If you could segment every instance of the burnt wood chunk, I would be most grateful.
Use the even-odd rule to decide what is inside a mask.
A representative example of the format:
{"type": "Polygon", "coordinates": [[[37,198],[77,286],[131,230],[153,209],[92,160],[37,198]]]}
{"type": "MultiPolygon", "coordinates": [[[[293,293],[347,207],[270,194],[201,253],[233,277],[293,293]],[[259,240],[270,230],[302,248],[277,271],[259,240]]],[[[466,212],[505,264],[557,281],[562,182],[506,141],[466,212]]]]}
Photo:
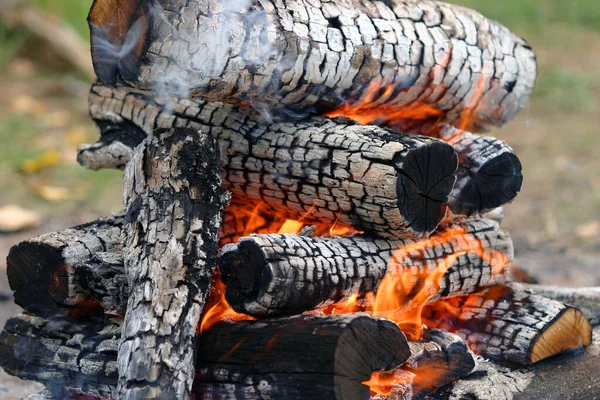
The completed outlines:
{"type": "Polygon", "coordinates": [[[46,385],[54,399],[68,399],[70,393],[82,393],[101,398],[115,398],[118,377],[117,366],[117,352],[121,330],[121,319],[111,319],[107,321],[100,317],[89,319],[84,322],[78,322],[67,316],[57,316],[47,319],[27,314],[23,314],[8,320],[0,336],[0,366],[8,373],[23,379],[38,381],[46,385]]]}
{"type": "Polygon", "coordinates": [[[436,389],[468,376],[476,366],[475,356],[462,339],[457,335],[435,329],[425,329],[422,338],[417,341],[409,341],[411,355],[403,365],[394,371],[374,372],[369,387],[377,394],[371,398],[376,400],[409,399],[419,399],[428,398],[436,389]]]}
{"type": "Polygon", "coordinates": [[[53,315],[63,308],[67,308],[87,303],[90,308],[94,305],[89,303],[90,295],[82,286],[74,270],[74,265],[80,262],[89,260],[95,257],[96,253],[103,252],[118,253],[121,249],[121,227],[124,219],[121,214],[57,232],[48,234],[22,242],[12,247],[7,258],[7,273],[10,286],[14,293],[15,302],[29,312],[44,316],[53,315]]]}
{"type": "MultiPolygon", "coordinates": [[[[408,240],[387,240],[360,235],[328,238],[317,238],[295,235],[254,235],[239,240],[237,244],[224,246],[220,255],[220,266],[227,289],[226,296],[228,302],[236,311],[259,317],[274,315],[292,315],[334,302],[341,301],[355,294],[361,297],[370,292],[374,294],[385,275],[391,272],[396,276],[423,276],[434,270],[445,260],[450,259],[447,271],[439,279],[439,291],[431,296],[431,301],[439,297],[469,293],[504,282],[509,269],[508,264],[513,256],[512,242],[507,234],[500,230],[496,222],[489,220],[467,220],[460,224],[441,229],[429,239],[419,242],[408,240]]],[[[407,293],[416,294],[420,279],[415,278],[414,288],[404,288],[407,293]]]]}
{"type": "Polygon", "coordinates": [[[115,20],[113,11],[106,15],[100,10],[114,10],[114,0],[95,0],[89,20],[92,27],[93,58],[97,73],[107,85],[122,80],[137,88],[158,93],[175,93],[214,101],[263,103],[270,107],[304,111],[311,107],[321,110],[336,109],[347,101],[351,104],[366,102],[396,110],[411,104],[421,104],[439,111],[449,123],[460,124],[465,108],[471,113],[470,125],[478,129],[508,121],[525,105],[533,88],[536,75],[535,55],[528,44],[503,26],[469,9],[431,0],[371,2],[352,0],[341,2],[321,2],[254,0],[248,2],[215,0],[186,2],[182,0],[160,1],[154,7],[137,0],[122,1],[123,17],[115,20]],[[373,82],[377,82],[376,88],[368,89],[373,82]],[[97,43],[107,43],[103,49],[97,43]]]}
{"type": "Polygon", "coordinates": [[[216,258],[222,211],[229,198],[221,183],[218,146],[214,138],[191,129],[176,128],[169,130],[158,130],[136,149],[133,157],[125,171],[124,200],[127,205],[124,228],[125,245],[123,256],[129,287],[129,295],[119,351],[119,399],[168,398],[189,398],[194,375],[194,339],[216,264],[216,258]]]}
{"type": "Polygon", "coordinates": [[[217,137],[222,150],[221,166],[224,172],[224,182],[236,200],[264,203],[280,217],[323,225],[340,224],[386,237],[427,237],[445,216],[448,195],[454,186],[457,157],[451,146],[437,139],[413,135],[403,135],[374,126],[362,126],[345,119],[339,120],[317,117],[291,122],[263,122],[253,110],[214,103],[201,103],[180,99],[178,103],[170,104],[168,110],[141,95],[96,85],[92,89],[90,111],[103,130],[103,136],[97,145],[80,147],[79,160],[85,165],[99,166],[105,158],[98,156],[98,149],[118,142],[124,144],[129,139],[133,147],[141,131],[149,135],[153,129],[187,125],[217,137]]]}
{"type": "Polygon", "coordinates": [[[373,371],[395,369],[411,355],[406,338],[395,324],[388,320],[372,318],[364,314],[357,313],[352,315],[321,317],[302,316],[258,321],[220,322],[212,327],[199,338],[200,343],[195,390],[197,398],[217,398],[238,399],[277,398],[370,399],[369,388],[360,383],[369,379],[373,371]]]}
{"type": "Polygon", "coordinates": [[[459,166],[456,173],[457,179],[448,201],[451,209],[455,214],[470,215],[491,210],[501,206],[513,200],[521,189],[523,180],[521,163],[511,147],[504,142],[493,137],[475,135],[466,131],[460,132],[453,129],[444,130],[445,136],[453,146],[459,157],[459,166]]]}
{"type": "Polygon", "coordinates": [[[450,306],[441,307],[435,303],[425,308],[424,317],[434,325],[443,330],[451,329],[457,334],[463,337],[473,351],[486,357],[497,361],[512,362],[529,365],[567,350],[591,345],[592,328],[589,322],[580,311],[560,302],[530,293],[518,284],[510,284],[505,286],[496,286],[462,298],[449,300],[450,306]]]}

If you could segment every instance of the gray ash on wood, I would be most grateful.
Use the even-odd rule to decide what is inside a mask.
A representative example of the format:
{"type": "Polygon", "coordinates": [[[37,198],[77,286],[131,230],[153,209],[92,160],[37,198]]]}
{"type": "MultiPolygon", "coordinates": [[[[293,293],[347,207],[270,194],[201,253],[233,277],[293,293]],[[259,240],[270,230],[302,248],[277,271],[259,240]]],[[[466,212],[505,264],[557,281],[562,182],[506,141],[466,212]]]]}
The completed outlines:
{"type": "Polygon", "coordinates": [[[122,79],[134,87],[160,93],[184,93],[214,101],[267,103],[271,106],[303,111],[312,106],[330,110],[347,100],[362,101],[371,82],[378,81],[381,88],[391,85],[393,89],[389,94],[382,90],[375,94],[372,103],[398,108],[409,104],[422,103],[440,110],[448,123],[460,123],[463,109],[473,107],[471,123],[476,129],[506,123],[525,105],[533,88],[536,75],[535,55],[527,43],[504,27],[472,10],[436,1],[410,1],[368,2],[357,0],[309,3],[300,0],[235,2],[221,4],[215,0],[187,3],[182,0],[163,2],[160,7],[149,7],[143,2],[131,2],[118,20],[111,20],[111,1],[95,0],[90,17],[92,25],[92,56],[97,74],[110,86],[122,79]],[[121,33],[107,39],[121,45],[129,38],[128,53],[107,64],[106,47],[98,46],[106,37],[105,31],[121,33]]]}
{"type": "Polygon", "coordinates": [[[128,205],[123,229],[125,246],[123,256],[129,287],[129,295],[118,356],[119,374],[119,398],[128,399],[189,397],[194,375],[194,339],[216,264],[216,256],[222,212],[229,196],[222,186],[219,167],[219,149],[214,138],[192,129],[175,128],[170,130],[158,130],[138,147],[125,172],[124,201],[128,205]]]}
{"type": "MultiPolygon", "coordinates": [[[[201,130],[217,137],[222,150],[222,164],[225,184],[235,198],[265,203],[279,215],[286,218],[325,225],[341,224],[387,237],[424,237],[433,231],[445,214],[445,203],[454,183],[457,160],[452,147],[437,139],[403,135],[372,126],[360,126],[348,120],[337,121],[321,117],[314,117],[303,121],[269,123],[261,122],[253,111],[215,103],[200,103],[182,99],[167,111],[141,95],[94,86],[90,99],[90,112],[96,120],[119,122],[129,120],[139,129],[150,135],[153,129],[175,126],[186,126],[201,130]]],[[[88,145],[80,149],[79,160],[88,166],[101,164],[106,156],[97,152],[105,148],[100,144],[92,151],[88,145]]],[[[101,143],[116,144],[108,138],[101,138],[101,143]]],[[[124,135],[132,129],[130,125],[123,125],[124,135]]],[[[111,164],[106,167],[115,167],[121,164],[111,164]]]]}
{"type": "MultiPolygon", "coordinates": [[[[227,246],[221,251],[220,266],[227,289],[226,296],[228,303],[237,311],[259,317],[271,315],[292,315],[334,302],[343,300],[355,294],[361,297],[370,292],[375,293],[384,276],[391,270],[398,276],[426,274],[434,270],[448,257],[455,257],[439,281],[439,292],[431,296],[431,301],[444,296],[471,293],[504,282],[513,254],[512,242],[509,236],[500,230],[496,222],[489,220],[469,220],[446,229],[457,233],[446,240],[435,240],[436,236],[444,237],[444,228],[432,236],[432,240],[421,245],[409,240],[386,240],[362,235],[328,238],[316,238],[294,235],[254,235],[239,240],[237,244],[227,246]],[[489,256],[488,260],[481,259],[482,252],[489,256]],[[408,247],[406,252],[397,252],[408,247]]],[[[416,296],[418,286],[414,288],[405,288],[406,292],[416,296]]]]}

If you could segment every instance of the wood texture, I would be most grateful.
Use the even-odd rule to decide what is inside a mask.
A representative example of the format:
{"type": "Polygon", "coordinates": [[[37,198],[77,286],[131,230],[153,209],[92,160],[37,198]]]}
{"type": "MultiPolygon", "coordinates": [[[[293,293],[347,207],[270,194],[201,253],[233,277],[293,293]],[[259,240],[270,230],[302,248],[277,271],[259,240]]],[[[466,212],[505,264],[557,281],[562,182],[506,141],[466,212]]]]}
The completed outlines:
{"type": "Polygon", "coordinates": [[[91,300],[90,294],[81,285],[74,268],[77,263],[93,259],[97,253],[103,252],[116,253],[121,251],[121,228],[123,221],[123,215],[116,216],[103,219],[58,232],[47,234],[21,243],[12,247],[7,258],[7,273],[10,286],[14,293],[15,302],[29,312],[44,316],[53,315],[62,309],[85,306],[92,312],[95,302],[91,300]]]}
{"type": "Polygon", "coordinates": [[[436,326],[440,329],[453,331],[465,339],[473,351],[493,360],[529,365],[567,350],[590,345],[592,330],[590,323],[580,311],[560,302],[529,293],[516,283],[505,286],[498,286],[455,300],[445,307],[434,304],[426,308],[423,316],[432,326],[436,326]]]}
{"type": "MultiPolygon", "coordinates": [[[[177,126],[193,127],[217,137],[222,150],[221,164],[224,171],[224,182],[237,200],[266,203],[280,217],[331,226],[336,223],[387,237],[423,237],[432,232],[444,216],[447,197],[453,187],[456,156],[452,147],[437,139],[396,134],[378,127],[357,125],[347,120],[339,121],[318,117],[292,122],[260,122],[257,114],[249,109],[237,109],[229,105],[181,100],[169,105],[169,112],[162,106],[153,105],[152,100],[136,94],[95,86],[92,90],[90,112],[97,121],[104,121],[100,128],[105,130],[101,143],[111,143],[141,140],[140,131],[150,135],[153,129],[177,126]]],[[[79,160],[86,165],[99,165],[98,150],[89,151],[87,147],[79,152],[79,160]]]]}
{"type": "Polygon", "coordinates": [[[47,319],[27,314],[23,314],[8,320],[0,336],[0,364],[6,372],[24,379],[37,381],[46,385],[55,399],[66,399],[71,392],[78,392],[103,398],[115,398],[118,376],[117,367],[117,352],[121,330],[121,319],[111,319],[107,321],[102,318],[95,318],[78,322],[66,316],[57,316],[47,319]]]}
{"type": "Polygon", "coordinates": [[[222,211],[228,200],[228,195],[222,186],[219,168],[219,150],[214,138],[190,129],[175,128],[170,130],[156,130],[154,135],[137,148],[131,161],[125,171],[124,200],[127,205],[124,228],[125,245],[123,255],[129,286],[129,296],[118,357],[119,373],[119,399],[171,398],[189,398],[194,375],[194,349],[193,342],[216,264],[216,257],[222,211]]]}
{"type": "MultiPolygon", "coordinates": [[[[397,109],[410,104],[421,103],[442,111],[445,121],[458,124],[465,109],[469,109],[471,125],[477,129],[506,122],[526,103],[534,84],[536,73],[535,56],[527,43],[496,22],[488,20],[477,12],[445,3],[426,0],[375,2],[348,0],[333,2],[255,0],[246,2],[209,0],[197,1],[169,0],[149,9],[151,43],[142,54],[137,74],[120,74],[130,84],[142,89],[162,92],[175,92],[216,101],[267,103],[270,107],[303,110],[313,106],[329,110],[347,101],[364,101],[366,87],[374,81],[382,88],[390,86],[391,91],[377,90],[371,94],[374,103],[397,109]]],[[[106,83],[117,81],[118,68],[99,74],[106,83]]],[[[108,0],[96,0],[95,7],[112,3],[108,0]]],[[[123,32],[115,42],[122,43],[125,36],[133,34],[123,32]]],[[[101,53],[94,56],[96,63],[103,59],[101,53]]],[[[131,31],[136,30],[130,18],[131,31]]],[[[92,30],[92,43],[97,34],[92,30]]]]}
{"type": "Polygon", "coordinates": [[[361,297],[370,292],[376,292],[381,281],[390,268],[397,275],[415,276],[413,288],[404,288],[406,292],[415,295],[419,290],[412,292],[422,281],[418,277],[434,270],[449,256],[455,257],[439,281],[439,290],[430,300],[443,296],[474,292],[484,287],[501,283],[505,280],[513,254],[512,242],[509,236],[500,230],[496,222],[489,220],[468,220],[460,225],[446,228],[453,235],[444,239],[444,231],[436,233],[431,239],[420,244],[407,240],[385,240],[372,238],[362,235],[328,238],[316,238],[294,235],[256,235],[240,239],[237,244],[227,246],[221,251],[220,266],[227,289],[226,297],[229,304],[237,311],[260,317],[271,315],[292,315],[333,302],[342,301],[355,293],[361,297]],[[491,257],[485,261],[480,257],[484,253],[491,257]]]}

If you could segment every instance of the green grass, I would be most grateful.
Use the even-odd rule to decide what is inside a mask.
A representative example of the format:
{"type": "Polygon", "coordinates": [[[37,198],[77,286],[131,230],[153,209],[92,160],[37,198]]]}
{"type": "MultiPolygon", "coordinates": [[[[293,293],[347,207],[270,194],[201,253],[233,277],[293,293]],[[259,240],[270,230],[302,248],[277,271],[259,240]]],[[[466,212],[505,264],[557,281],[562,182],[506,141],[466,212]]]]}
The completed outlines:
{"type": "Polygon", "coordinates": [[[597,78],[585,73],[571,69],[562,69],[558,68],[544,71],[539,76],[534,94],[534,98],[539,98],[549,110],[560,110],[574,112],[591,111],[595,105],[594,93],[597,78]]]}
{"type": "Polygon", "coordinates": [[[33,3],[43,10],[59,17],[63,22],[68,24],[71,26],[85,38],[89,38],[89,33],[88,26],[86,21],[87,15],[91,6],[92,2],[91,0],[33,0],[33,3]]]}

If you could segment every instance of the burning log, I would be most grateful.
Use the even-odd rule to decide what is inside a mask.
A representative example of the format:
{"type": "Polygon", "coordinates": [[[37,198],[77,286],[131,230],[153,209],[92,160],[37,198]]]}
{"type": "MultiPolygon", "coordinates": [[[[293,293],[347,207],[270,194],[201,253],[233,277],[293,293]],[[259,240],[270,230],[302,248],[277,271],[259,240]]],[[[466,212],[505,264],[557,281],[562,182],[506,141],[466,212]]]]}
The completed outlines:
{"type": "Polygon", "coordinates": [[[189,398],[194,375],[194,339],[216,264],[216,257],[222,211],[229,197],[221,185],[218,147],[214,138],[191,129],[175,128],[171,130],[160,130],[138,147],[125,172],[124,199],[128,206],[124,226],[125,245],[123,255],[129,286],[129,295],[118,356],[119,376],[119,397],[132,399],[153,398],[189,398]]]}
{"type": "Polygon", "coordinates": [[[62,231],[48,234],[21,243],[12,247],[7,258],[7,273],[10,286],[14,293],[15,302],[26,310],[37,315],[48,316],[57,313],[60,309],[85,304],[92,309],[94,305],[89,294],[81,285],[74,268],[74,265],[94,258],[98,252],[116,253],[121,251],[121,228],[123,221],[122,214],[99,220],[62,231]]]}
{"type": "Polygon", "coordinates": [[[383,240],[362,235],[328,238],[315,238],[293,235],[256,235],[240,239],[237,244],[227,246],[221,251],[220,266],[227,289],[226,300],[236,311],[255,316],[291,315],[334,302],[342,301],[353,295],[362,297],[369,293],[376,293],[386,274],[402,278],[407,304],[412,300],[423,286],[426,277],[441,266],[446,269],[435,280],[438,286],[436,292],[431,294],[430,301],[440,297],[468,293],[503,282],[513,255],[512,243],[508,235],[501,231],[497,223],[489,220],[469,220],[435,234],[428,240],[417,242],[406,240],[383,240]]]}
{"type": "Polygon", "coordinates": [[[258,1],[243,2],[210,0],[206,2],[186,4],[183,0],[161,1],[160,6],[132,0],[120,5],[122,12],[114,13],[114,0],[95,0],[89,16],[93,61],[96,73],[106,84],[113,85],[121,80],[144,90],[152,90],[159,94],[174,93],[216,101],[265,103],[270,106],[304,111],[313,105],[322,110],[336,109],[348,99],[350,105],[363,102],[367,97],[374,105],[394,111],[416,103],[432,108],[435,120],[442,114],[446,122],[458,124],[465,109],[472,115],[470,122],[473,127],[484,128],[491,124],[501,124],[512,118],[526,103],[533,87],[536,74],[535,56],[527,43],[496,22],[488,20],[475,11],[435,1],[403,2],[399,1],[371,3],[358,0],[321,3],[258,1]],[[375,87],[367,88],[371,82],[378,82],[375,87]]]}
{"type": "Polygon", "coordinates": [[[476,365],[475,356],[461,338],[454,334],[445,332],[435,329],[426,329],[424,333],[422,339],[418,341],[409,341],[411,356],[401,367],[393,371],[375,372],[368,383],[371,391],[377,393],[372,399],[422,399],[438,388],[465,377],[469,375],[476,365]]]}
{"type": "Polygon", "coordinates": [[[470,215],[491,210],[506,204],[515,198],[521,189],[523,179],[521,164],[513,150],[505,142],[492,137],[484,137],[465,132],[459,132],[453,129],[445,129],[443,138],[453,146],[459,157],[459,166],[456,174],[457,180],[449,197],[449,204],[451,209],[455,214],[470,215]]]}
{"type": "MultiPolygon", "coordinates": [[[[337,223],[386,237],[425,237],[433,231],[445,215],[445,203],[455,181],[456,155],[451,146],[437,139],[397,134],[377,127],[357,125],[348,120],[335,120],[319,117],[294,122],[260,123],[258,115],[249,109],[237,109],[231,106],[182,100],[171,107],[175,115],[166,112],[143,97],[96,86],[93,90],[90,109],[104,131],[102,142],[132,146],[157,127],[190,126],[217,137],[222,150],[222,162],[225,185],[239,201],[251,201],[265,203],[283,218],[330,226],[337,223]],[[120,124],[128,118],[132,123],[120,124]]],[[[100,145],[80,148],[79,161],[88,166],[99,166],[106,158],[100,145]]]]}
{"type": "Polygon", "coordinates": [[[519,363],[529,365],[569,349],[591,345],[592,327],[580,311],[560,302],[529,293],[516,283],[505,286],[498,286],[461,298],[446,300],[447,304],[433,304],[425,309],[424,318],[430,322],[429,326],[436,326],[440,329],[453,331],[465,339],[473,351],[493,360],[519,363]]]}
{"type": "MultiPolygon", "coordinates": [[[[406,338],[394,323],[362,314],[324,317],[300,316],[259,321],[220,322],[203,333],[198,340],[198,358],[195,362],[197,373],[194,389],[197,399],[224,394],[229,398],[255,398],[259,395],[281,398],[322,398],[369,399],[369,388],[360,383],[369,379],[373,371],[394,369],[400,365],[411,355],[406,338]]],[[[108,398],[116,397],[117,371],[117,349],[120,331],[120,320],[110,320],[106,326],[94,319],[83,325],[59,316],[49,320],[27,315],[11,318],[0,336],[0,363],[7,372],[23,378],[37,380],[49,386],[59,398],[66,398],[66,392],[81,393],[108,398]]]]}

